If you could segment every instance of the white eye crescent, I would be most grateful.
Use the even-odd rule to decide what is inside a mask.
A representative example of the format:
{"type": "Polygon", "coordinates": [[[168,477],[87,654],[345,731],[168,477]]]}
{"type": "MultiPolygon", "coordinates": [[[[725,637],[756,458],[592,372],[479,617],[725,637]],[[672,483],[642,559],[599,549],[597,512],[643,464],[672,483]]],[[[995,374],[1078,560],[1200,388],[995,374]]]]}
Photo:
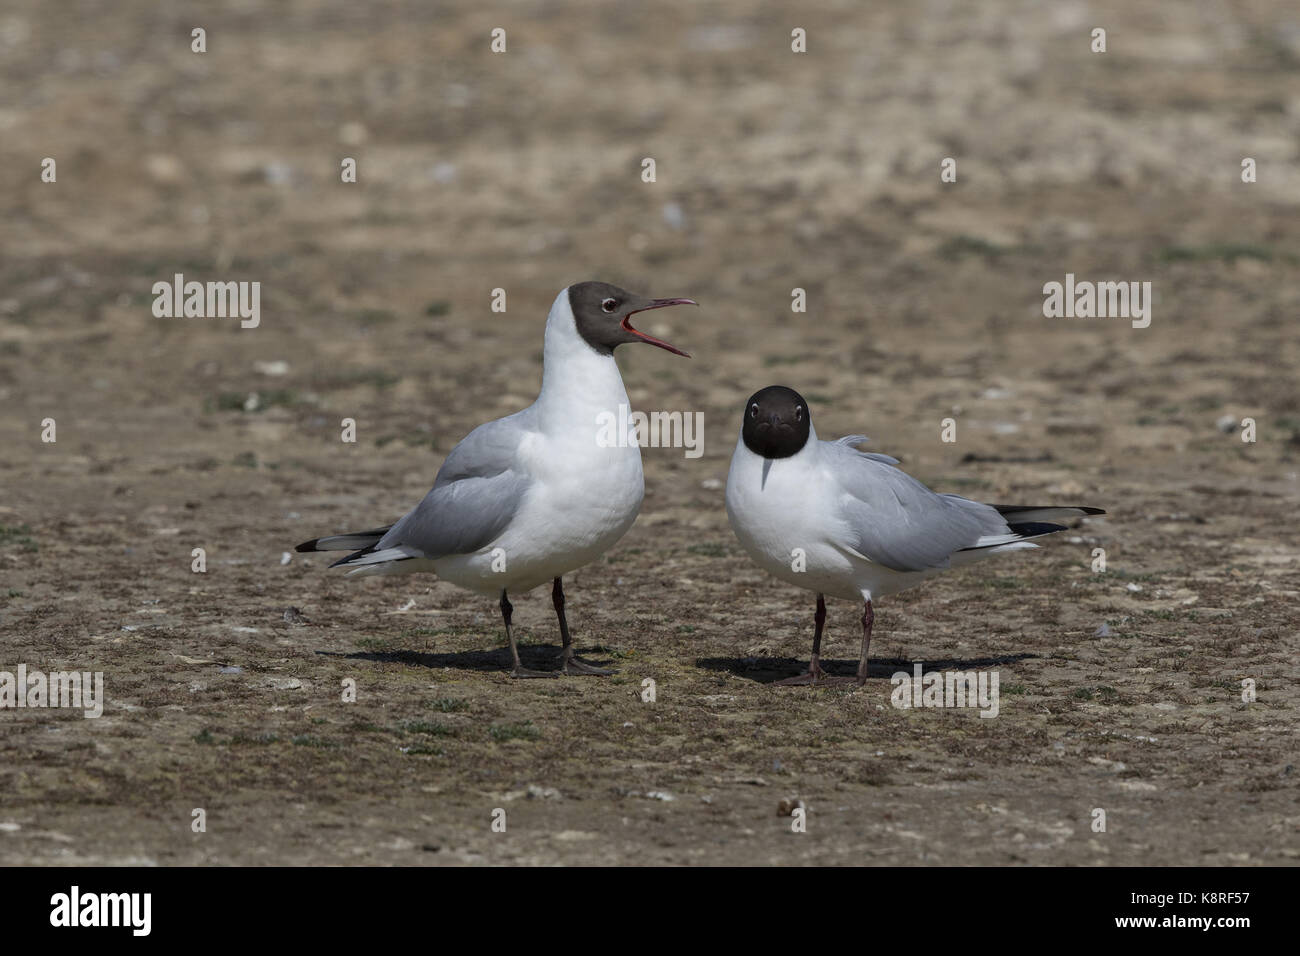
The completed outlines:
{"type": "Polygon", "coordinates": [[[758,403],[752,403],[750,410],[750,414],[751,418],[757,418],[759,413],[759,407],[758,403]]]}
{"type": "Polygon", "coordinates": [[[794,416],[796,421],[802,421],[802,416],[803,410],[802,406],[796,406],[794,416]]]}
{"type": "Polygon", "coordinates": [[[615,309],[617,303],[614,298],[607,298],[602,301],[602,308],[605,313],[612,313],[615,309]]]}

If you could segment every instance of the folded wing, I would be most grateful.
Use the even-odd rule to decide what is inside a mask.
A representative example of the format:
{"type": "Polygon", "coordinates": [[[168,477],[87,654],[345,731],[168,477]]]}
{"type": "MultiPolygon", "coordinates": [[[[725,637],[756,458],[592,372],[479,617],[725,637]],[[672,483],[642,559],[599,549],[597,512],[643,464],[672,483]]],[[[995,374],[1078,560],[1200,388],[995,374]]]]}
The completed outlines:
{"type": "Polygon", "coordinates": [[[892,458],[855,451],[847,438],[838,442],[822,444],[841,491],[838,507],[844,530],[846,550],[896,571],[909,572],[949,567],[951,555],[963,549],[995,545],[1019,538],[995,508],[956,495],[938,494],[891,464],[892,458]]]}
{"type": "Polygon", "coordinates": [[[378,541],[336,563],[340,565],[363,566],[415,558],[431,559],[479,551],[499,537],[514,517],[532,481],[519,462],[518,449],[527,436],[528,422],[521,413],[480,425],[451,451],[438,473],[433,487],[419,504],[388,529],[378,541]]]}

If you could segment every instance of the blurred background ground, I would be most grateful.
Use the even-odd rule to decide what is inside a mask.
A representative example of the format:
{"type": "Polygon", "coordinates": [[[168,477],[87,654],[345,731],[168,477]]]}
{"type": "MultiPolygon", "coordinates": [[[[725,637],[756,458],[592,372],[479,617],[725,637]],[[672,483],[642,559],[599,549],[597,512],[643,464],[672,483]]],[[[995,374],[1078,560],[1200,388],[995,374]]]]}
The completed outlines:
{"type": "MultiPolygon", "coordinates": [[[[59,711],[0,711],[0,863],[1294,863],[1300,826],[1295,761],[1300,405],[1297,395],[1300,14],[1287,3],[616,3],[6,2],[0,31],[0,668],[103,670],[109,699],[98,721],[59,711]],[[620,669],[609,681],[510,682],[496,607],[427,577],[347,583],[310,556],[280,557],[301,539],[397,516],[425,493],[444,454],[477,422],[521,408],[536,395],[544,315],[558,288],[591,277],[703,306],[657,314],[647,328],[693,352],[690,362],[647,348],[618,356],[637,408],[704,412],[705,456],[646,449],[647,497],[638,523],[606,560],[572,576],[568,609],[578,642],[620,669]],[[727,529],[721,489],[745,396],[776,381],[807,395],[822,437],[861,431],[934,488],[1000,502],[1085,502],[1110,510],[1035,551],[952,575],[879,603],[872,680],[860,691],[771,687],[809,653],[813,600],[754,569],[727,529]],[[914,662],[999,670],[1002,716],[889,707],[889,674],[914,662]],[[1154,283],[1154,321],[1044,319],[1041,288],[1067,274],[1154,283]],[[261,281],[262,322],[153,318],[151,286],[179,271],[188,279],[261,281]],[[798,798],[809,808],[808,833],[795,835],[777,805],[798,798]],[[1256,418],[1254,445],[1216,424],[1256,418]],[[358,160],[358,184],[338,181],[343,157],[358,160]],[[357,444],[339,442],[341,418],[357,419],[357,444]],[[958,159],[958,183],[940,183],[942,158],[958,159]],[[807,289],[808,313],[790,313],[791,288],[807,289]],[[1242,157],[1258,161],[1259,182],[1240,182],[1242,157]],[[1108,573],[1090,572],[1092,548],[1108,550],[1108,573]],[[42,158],[57,159],[57,184],[39,181],[42,158]],[[207,549],[208,573],[190,572],[192,548],[207,549]],[[339,703],[342,679],[358,681],[358,702],[339,703]],[[193,27],[207,29],[207,54],[190,52],[193,27]],[[1088,50],[1096,26],[1108,30],[1108,53],[1088,50]],[[958,442],[938,440],[944,417],[958,420],[958,442]],[[508,810],[508,833],[489,832],[495,807],[508,810]],[[508,290],[508,313],[488,309],[495,287],[508,290]],[[808,53],[790,52],[793,28],[807,30],[808,53]],[[507,53],[489,52],[494,27],[507,30],[507,53]],[[44,418],[57,420],[57,444],[39,441],[44,418]],[[190,832],[194,807],[207,809],[207,833],[190,832]],[[657,680],[657,703],[640,701],[642,678],[657,680]],[[642,158],[656,159],[657,183],[640,181],[642,158]],[[1091,832],[1092,809],[1107,810],[1108,832],[1091,832]],[[1258,702],[1240,702],[1244,678],[1258,682],[1258,702]]],[[[541,590],[514,602],[531,661],[559,650],[548,599],[541,590]]],[[[826,652],[849,667],[859,611],[832,601],[826,652]]]]}

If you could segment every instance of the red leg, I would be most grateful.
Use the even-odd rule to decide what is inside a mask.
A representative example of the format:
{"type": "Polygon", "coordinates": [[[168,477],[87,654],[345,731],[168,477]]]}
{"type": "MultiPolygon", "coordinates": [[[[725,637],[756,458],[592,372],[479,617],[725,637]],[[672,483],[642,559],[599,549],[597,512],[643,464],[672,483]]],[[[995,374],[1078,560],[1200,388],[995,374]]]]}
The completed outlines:
{"type": "Polygon", "coordinates": [[[826,614],[824,595],[819,593],[817,597],[817,603],[815,615],[815,630],[809,670],[809,674],[814,682],[824,676],[820,666],[820,647],[826,614]]]}
{"type": "Polygon", "coordinates": [[[529,678],[545,678],[558,677],[556,673],[535,671],[523,667],[512,632],[511,626],[513,606],[508,599],[507,592],[503,588],[500,601],[500,607],[513,660],[513,668],[511,672],[511,676],[518,679],[529,678]]]}
{"type": "Polygon", "coordinates": [[[824,596],[819,592],[815,617],[815,629],[812,653],[808,672],[791,678],[775,682],[775,686],[798,686],[815,685],[825,687],[846,683],[852,679],[827,677],[820,666],[820,646],[826,615],[824,596]]]}
{"type": "Polygon", "coordinates": [[[565,613],[565,599],[560,576],[554,579],[552,596],[562,638],[562,670],[569,675],[585,675],[606,676],[615,672],[593,666],[576,658],[574,651],[565,613]]]}
{"type": "Polygon", "coordinates": [[[874,615],[871,601],[867,600],[865,604],[864,613],[862,618],[863,636],[861,653],[856,682],[860,685],[866,682],[868,675],[869,648],[874,620],[874,615]]]}

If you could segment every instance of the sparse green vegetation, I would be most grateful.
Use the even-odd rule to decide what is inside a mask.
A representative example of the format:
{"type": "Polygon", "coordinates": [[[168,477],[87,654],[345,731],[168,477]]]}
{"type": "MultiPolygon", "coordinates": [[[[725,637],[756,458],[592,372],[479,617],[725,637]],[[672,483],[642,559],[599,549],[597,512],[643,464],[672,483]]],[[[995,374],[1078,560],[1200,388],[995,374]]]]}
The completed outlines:
{"type": "Polygon", "coordinates": [[[939,248],[937,253],[940,258],[947,260],[958,260],[970,255],[976,255],[991,259],[997,258],[1007,252],[1012,251],[1007,247],[1000,246],[980,238],[964,234],[955,236],[945,241],[939,248]]]}
{"type": "Polygon", "coordinates": [[[1079,687],[1073,693],[1072,697],[1082,700],[1093,700],[1104,703],[1118,703],[1122,697],[1115,688],[1104,685],[1099,685],[1092,687],[1079,687]]]}
{"type": "Polygon", "coordinates": [[[400,727],[404,732],[422,734],[432,736],[456,736],[456,729],[441,723],[424,720],[411,720],[402,723],[400,727]]]}
{"type": "Polygon", "coordinates": [[[468,702],[459,699],[443,697],[435,699],[430,706],[435,710],[444,713],[449,713],[462,712],[468,710],[469,706],[468,702]]]}
{"type": "Polygon", "coordinates": [[[409,755],[443,756],[445,752],[443,748],[424,743],[420,743],[412,746],[401,748],[402,752],[409,755]]]}
{"type": "Polygon", "coordinates": [[[1269,263],[1275,258],[1275,251],[1270,247],[1255,243],[1235,242],[1219,242],[1200,246],[1174,246],[1168,247],[1159,253],[1160,260],[1166,262],[1178,262],[1185,261],[1194,262],[1219,260],[1231,263],[1243,257],[1269,263]]]}
{"type": "Polygon", "coordinates": [[[1172,609],[1145,609],[1140,612],[1144,617],[1147,617],[1162,620],[1174,620],[1178,619],[1179,615],[1177,611],[1172,609]]]}
{"type": "Polygon", "coordinates": [[[997,577],[986,579],[984,583],[985,588],[1008,590],[1014,590],[1018,589],[1022,586],[1022,582],[1018,579],[1013,577],[997,577]]]}
{"type": "Polygon", "coordinates": [[[494,741],[503,742],[514,740],[535,740],[540,738],[540,733],[533,725],[531,721],[520,723],[509,723],[493,725],[489,729],[489,735],[494,741]]]}
{"type": "Polygon", "coordinates": [[[242,733],[237,733],[228,741],[232,745],[266,745],[280,742],[280,738],[277,734],[271,733],[265,733],[254,735],[250,735],[242,733]]]}
{"type": "Polygon", "coordinates": [[[25,552],[38,552],[38,547],[31,535],[31,529],[26,523],[18,526],[10,526],[0,525],[0,547],[16,546],[25,552]]]}
{"type": "Polygon", "coordinates": [[[718,543],[710,542],[689,545],[686,550],[692,554],[706,557],[715,558],[725,557],[728,553],[727,549],[718,543]]]}

